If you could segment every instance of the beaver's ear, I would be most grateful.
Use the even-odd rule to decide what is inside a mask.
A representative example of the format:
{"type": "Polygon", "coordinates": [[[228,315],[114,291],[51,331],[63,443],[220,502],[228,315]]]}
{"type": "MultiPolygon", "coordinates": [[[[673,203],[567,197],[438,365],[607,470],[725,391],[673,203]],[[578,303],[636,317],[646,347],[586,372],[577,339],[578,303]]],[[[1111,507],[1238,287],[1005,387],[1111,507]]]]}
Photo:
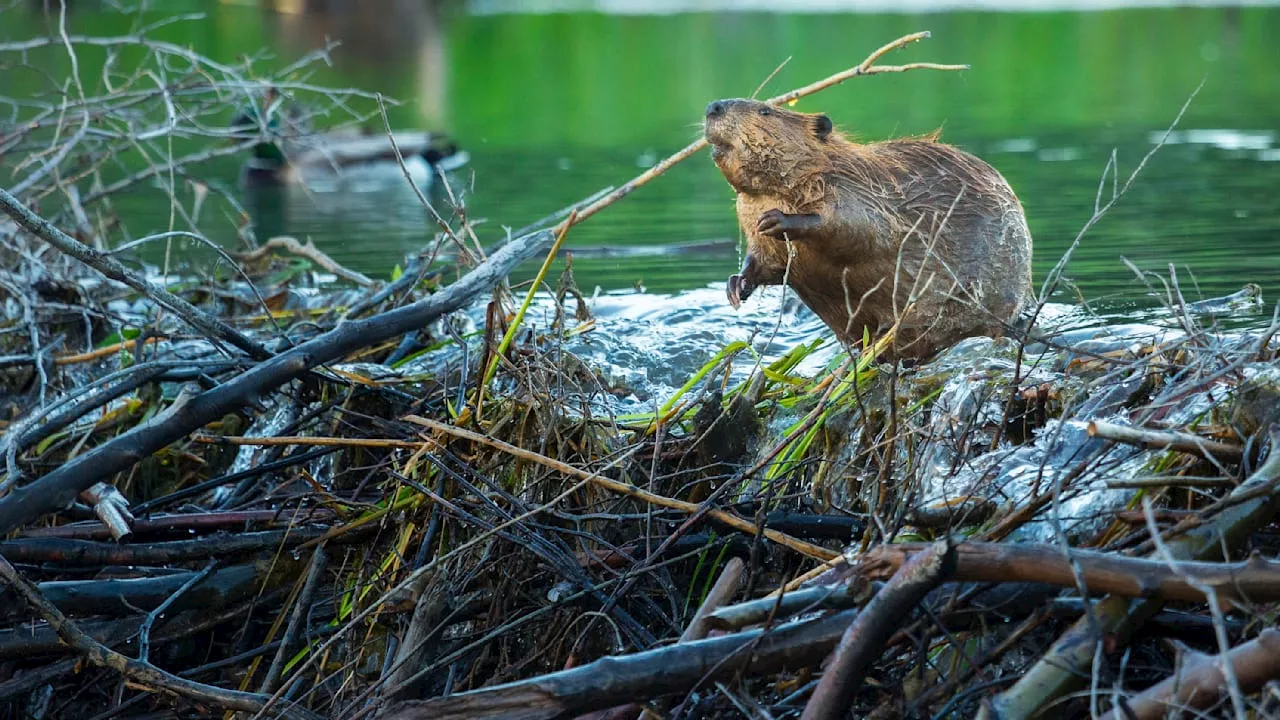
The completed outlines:
{"type": "Polygon", "coordinates": [[[824,114],[819,114],[812,117],[812,127],[815,134],[820,140],[824,140],[831,133],[833,126],[829,117],[824,114]]]}

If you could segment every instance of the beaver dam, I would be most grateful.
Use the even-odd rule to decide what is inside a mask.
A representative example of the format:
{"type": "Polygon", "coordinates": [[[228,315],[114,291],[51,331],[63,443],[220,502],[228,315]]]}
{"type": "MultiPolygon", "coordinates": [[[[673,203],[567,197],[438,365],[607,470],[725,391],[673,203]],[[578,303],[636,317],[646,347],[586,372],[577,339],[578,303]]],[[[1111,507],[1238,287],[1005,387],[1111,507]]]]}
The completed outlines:
{"type": "MultiPolygon", "coordinates": [[[[187,230],[116,242],[129,221],[112,207],[115,193],[149,182],[173,203],[176,228],[223,197],[199,181],[199,164],[258,142],[209,134],[206,146],[105,180],[112,156],[182,129],[226,127],[224,94],[245,98],[259,85],[186,49],[154,42],[135,78],[163,64],[166,89],[117,90],[0,127],[6,189],[0,193],[4,304],[0,576],[0,704],[5,718],[280,717],[302,718],[1163,717],[1173,709],[1236,718],[1279,715],[1280,637],[1272,627],[1280,594],[1275,515],[1280,499],[1278,320],[1254,285],[1228,297],[1199,299],[1180,275],[1142,276],[1159,304],[1122,322],[1100,320],[1059,293],[1070,257],[1042,279],[1029,335],[966,338],[919,364],[882,362],[883,335],[849,352],[793,296],[774,288],[735,314],[720,289],[694,289],[667,308],[644,307],[642,296],[584,297],[557,249],[573,227],[701,148],[696,144],[640,179],[504,238],[456,205],[440,209],[437,237],[382,281],[348,271],[305,242],[257,237],[228,212],[244,243],[184,277],[131,254],[147,244],[202,242],[187,230]],[[524,262],[547,258],[531,282],[524,262]]],[[[337,107],[364,103],[379,124],[381,98],[294,83],[283,73],[274,86],[337,107]]],[[[800,91],[804,95],[856,75],[948,66],[877,66],[876,60],[924,34],[892,42],[853,71],[800,91]]],[[[1091,226],[1141,177],[1111,165],[1091,226]]]]}

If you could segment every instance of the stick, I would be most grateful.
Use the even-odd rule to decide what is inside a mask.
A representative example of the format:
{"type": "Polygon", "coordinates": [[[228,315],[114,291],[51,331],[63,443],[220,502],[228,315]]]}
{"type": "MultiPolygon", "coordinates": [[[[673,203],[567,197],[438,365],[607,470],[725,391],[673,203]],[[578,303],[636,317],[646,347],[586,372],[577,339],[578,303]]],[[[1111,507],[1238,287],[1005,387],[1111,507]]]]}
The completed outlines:
{"type": "Polygon", "coordinates": [[[738,588],[745,565],[741,558],[733,557],[726,564],[720,576],[698,609],[679,639],[682,644],[705,638],[712,628],[704,619],[731,598],[738,588]]]}
{"type": "MultiPolygon", "coordinates": [[[[403,420],[456,437],[487,445],[519,458],[535,462],[562,473],[591,483],[608,490],[634,498],[653,505],[690,513],[698,512],[701,506],[648,492],[635,486],[590,473],[549,457],[523,449],[484,435],[414,415],[406,415],[403,420]]],[[[825,560],[837,557],[839,553],[786,535],[775,530],[765,529],[763,533],[764,537],[810,557],[825,560]]],[[[723,510],[712,509],[705,512],[708,516],[725,525],[745,533],[754,535],[758,532],[755,524],[748,520],[723,510]]]]}
{"type": "Polygon", "coordinates": [[[257,260],[274,250],[283,250],[308,259],[324,270],[363,287],[373,286],[376,282],[357,271],[346,268],[331,257],[317,248],[310,238],[304,245],[292,236],[278,236],[271,238],[257,249],[236,255],[238,260],[245,261],[257,260]]]}
{"type": "Polygon", "coordinates": [[[392,449],[421,449],[427,444],[421,441],[408,441],[379,438],[354,438],[315,436],[282,436],[258,437],[196,435],[192,437],[193,442],[209,444],[225,444],[233,446],[291,446],[358,447],[392,449]]]}
{"type": "MultiPolygon", "coordinates": [[[[831,76],[825,79],[767,100],[768,104],[779,105],[813,94],[857,76],[925,69],[952,71],[969,69],[969,65],[945,65],[930,63],[916,63],[898,66],[874,66],[874,62],[886,53],[916,41],[930,37],[930,33],[926,31],[904,36],[876,50],[857,66],[831,76]]],[[[557,226],[556,231],[580,223],[666,172],[672,167],[706,147],[708,143],[705,138],[700,138],[612,192],[579,211],[575,218],[567,219],[557,226]]]]}
{"type": "Polygon", "coordinates": [[[290,619],[275,656],[262,683],[261,692],[270,696],[277,688],[282,675],[284,666],[293,650],[303,623],[309,615],[316,591],[327,564],[326,548],[322,545],[315,549],[303,587],[296,600],[290,619]]]}
{"type": "Polygon", "coordinates": [[[1142,447],[1157,449],[1171,449],[1208,458],[1237,461],[1243,457],[1243,447],[1204,438],[1190,433],[1160,431],[1115,424],[1102,421],[1091,421],[1088,426],[1088,435],[1142,447]]]}
{"type": "Polygon", "coordinates": [[[785,667],[799,668],[819,661],[834,645],[857,611],[851,610],[769,631],[757,630],[670,646],[624,656],[609,656],[573,669],[427,701],[408,701],[390,707],[380,720],[479,720],[483,718],[503,718],[507,720],[546,720],[610,708],[642,698],[686,692],[703,681],[727,678],[747,668],[757,676],[785,667]]]}
{"type": "MultiPolygon", "coordinates": [[[[307,527],[305,518],[289,529],[252,532],[221,533],[217,535],[189,539],[150,543],[133,542],[126,544],[54,537],[33,537],[0,541],[0,553],[18,563],[53,563],[83,567],[115,565],[164,565],[213,558],[223,558],[273,550],[282,547],[290,548],[322,537],[327,529],[320,527],[307,527]]],[[[230,520],[237,514],[228,513],[230,520]]]]}
{"type": "Polygon", "coordinates": [[[339,359],[354,351],[413,330],[445,314],[464,307],[507,275],[514,267],[550,243],[553,235],[544,231],[510,242],[449,287],[420,301],[367,319],[353,320],[267,360],[215,388],[199,394],[123,434],[62,465],[26,486],[16,488],[0,501],[0,536],[37,517],[67,507],[78,493],[102,479],[134,466],[137,462],[204,425],[218,419],[320,365],[339,359]]]}
{"type": "Polygon", "coordinates": [[[854,77],[887,73],[896,73],[919,69],[931,69],[947,71],[967,70],[971,67],[966,64],[913,63],[897,66],[875,66],[874,63],[883,55],[917,41],[931,37],[931,32],[923,31],[904,36],[885,45],[875,51],[857,66],[804,87],[770,99],[768,103],[776,105],[784,104],[815,93],[854,77]]]}
{"type": "Polygon", "coordinates": [[[6,190],[0,188],[0,209],[25,229],[62,252],[88,265],[109,278],[127,285],[173,313],[208,336],[219,339],[242,350],[255,359],[262,360],[272,356],[267,349],[217,318],[208,314],[159,286],[134,273],[112,257],[87,246],[64,233],[48,221],[34,213],[6,190]]]}

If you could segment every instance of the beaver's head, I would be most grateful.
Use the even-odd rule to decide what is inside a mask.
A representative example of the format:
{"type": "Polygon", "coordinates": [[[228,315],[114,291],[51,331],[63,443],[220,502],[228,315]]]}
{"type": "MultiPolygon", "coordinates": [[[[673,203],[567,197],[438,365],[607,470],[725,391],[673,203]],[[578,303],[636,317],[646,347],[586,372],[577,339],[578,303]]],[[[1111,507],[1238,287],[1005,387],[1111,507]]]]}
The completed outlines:
{"type": "Polygon", "coordinates": [[[708,105],[705,116],[705,137],[711,145],[713,159],[729,183],[739,192],[754,194],[786,192],[807,174],[801,169],[814,169],[822,163],[813,163],[813,158],[823,155],[832,134],[832,122],[826,115],[799,113],[758,101],[742,99],[716,100],[708,105]]]}

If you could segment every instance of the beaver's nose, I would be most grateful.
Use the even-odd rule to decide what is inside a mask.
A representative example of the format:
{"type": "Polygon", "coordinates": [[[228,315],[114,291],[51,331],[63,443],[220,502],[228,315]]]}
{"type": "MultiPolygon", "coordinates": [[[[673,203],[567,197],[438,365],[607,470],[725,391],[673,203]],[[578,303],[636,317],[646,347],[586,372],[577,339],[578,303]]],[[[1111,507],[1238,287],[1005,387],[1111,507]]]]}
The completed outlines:
{"type": "Polygon", "coordinates": [[[709,118],[718,117],[724,114],[727,104],[724,100],[718,100],[710,103],[706,109],[706,116],[709,118]]]}

